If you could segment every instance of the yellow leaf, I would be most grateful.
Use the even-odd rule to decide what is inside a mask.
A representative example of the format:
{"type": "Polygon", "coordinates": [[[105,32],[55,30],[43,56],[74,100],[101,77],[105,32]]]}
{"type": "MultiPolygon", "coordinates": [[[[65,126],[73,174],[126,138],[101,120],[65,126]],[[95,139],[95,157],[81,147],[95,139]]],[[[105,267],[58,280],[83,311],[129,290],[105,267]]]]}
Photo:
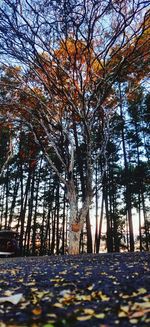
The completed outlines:
{"type": "Polygon", "coordinates": [[[94,288],[94,284],[90,285],[87,289],[90,291],[94,288]]]}
{"type": "Polygon", "coordinates": [[[132,307],[132,310],[149,309],[150,309],[150,302],[140,302],[142,303],[138,302],[140,303],[136,302],[135,302],[132,307]]]}
{"type": "Polygon", "coordinates": [[[36,294],[39,300],[40,299],[44,297],[44,295],[46,295],[49,293],[46,291],[41,291],[43,292],[38,291],[37,293],[36,291],[36,294]]]}
{"type": "Polygon", "coordinates": [[[31,288],[31,292],[36,292],[38,289],[39,288],[31,288]]]}
{"type": "Polygon", "coordinates": [[[85,321],[91,319],[92,316],[90,315],[86,315],[88,316],[82,316],[75,318],[79,321],[85,321]]]}
{"type": "Polygon", "coordinates": [[[127,313],[126,313],[122,311],[123,312],[119,312],[118,317],[121,318],[127,317],[127,313]]]}
{"type": "Polygon", "coordinates": [[[92,309],[84,309],[84,313],[86,314],[93,315],[95,311],[92,309]]]}
{"type": "Polygon", "coordinates": [[[102,301],[109,301],[111,299],[106,295],[102,295],[100,296],[102,301]]]}
{"type": "Polygon", "coordinates": [[[53,306],[60,308],[63,308],[63,305],[60,303],[55,303],[53,306]]]}
{"type": "Polygon", "coordinates": [[[120,306],[120,310],[126,312],[127,314],[129,310],[129,306],[127,305],[122,305],[124,306],[120,306]]]}
{"type": "Polygon", "coordinates": [[[147,293],[147,290],[144,288],[140,288],[136,291],[138,291],[138,294],[143,294],[147,293]]]}
{"type": "Polygon", "coordinates": [[[59,273],[62,275],[65,275],[67,272],[67,270],[65,270],[59,273]]]}
{"type": "Polygon", "coordinates": [[[89,295],[77,295],[76,298],[78,301],[83,301],[81,300],[86,301],[91,301],[91,296],[89,295]]]}
{"type": "Polygon", "coordinates": [[[120,296],[124,299],[125,299],[129,298],[129,295],[124,295],[120,294],[120,296]]]}
{"type": "Polygon", "coordinates": [[[106,272],[102,272],[99,274],[103,275],[107,275],[107,273],[106,272]]]}
{"type": "Polygon", "coordinates": [[[55,283],[62,281],[64,279],[60,278],[56,278],[54,279],[50,279],[51,282],[57,282],[55,283]]]}
{"type": "Polygon", "coordinates": [[[100,314],[96,314],[93,316],[99,319],[104,319],[105,318],[105,314],[103,313],[98,313],[100,314]]]}
{"type": "Polygon", "coordinates": [[[4,295],[7,296],[11,296],[12,294],[12,292],[8,290],[4,292],[4,295]]]}
{"type": "Polygon", "coordinates": [[[29,282],[27,283],[23,283],[24,286],[35,286],[35,282],[29,282]]]}
{"type": "Polygon", "coordinates": [[[137,324],[138,323],[138,319],[131,319],[129,320],[131,324],[137,324]]]}
{"type": "Polygon", "coordinates": [[[110,299],[107,295],[103,294],[100,290],[100,292],[98,292],[98,296],[100,297],[102,301],[109,301],[110,299]]]}

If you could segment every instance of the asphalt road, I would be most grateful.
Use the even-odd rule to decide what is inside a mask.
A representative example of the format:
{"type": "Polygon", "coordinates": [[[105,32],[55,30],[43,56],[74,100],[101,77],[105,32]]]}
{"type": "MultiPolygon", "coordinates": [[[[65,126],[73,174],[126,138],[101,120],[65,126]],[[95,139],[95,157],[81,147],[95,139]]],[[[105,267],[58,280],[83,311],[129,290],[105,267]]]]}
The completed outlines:
{"type": "Polygon", "coordinates": [[[10,326],[53,327],[53,326],[94,327],[134,326],[146,327],[150,326],[150,253],[146,252],[141,253],[137,252],[135,253],[127,253],[99,254],[95,255],[91,254],[75,256],[55,256],[16,258],[6,258],[0,259],[0,327],[10,326]]]}

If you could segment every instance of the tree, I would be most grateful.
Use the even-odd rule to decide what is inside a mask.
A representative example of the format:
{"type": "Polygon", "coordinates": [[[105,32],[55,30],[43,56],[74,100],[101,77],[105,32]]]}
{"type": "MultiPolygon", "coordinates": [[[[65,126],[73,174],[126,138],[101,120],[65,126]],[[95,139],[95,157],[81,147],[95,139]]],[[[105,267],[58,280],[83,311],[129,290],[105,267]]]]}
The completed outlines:
{"type": "MultiPolygon", "coordinates": [[[[20,117],[30,128],[38,144],[41,148],[50,166],[57,175],[61,184],[65,187],[70,207],[70,238],[69,253],[74,254],[79,253],[79,244],[81,231],[91,205],[95,187],[94,182],[93,165],[94,161],[103,155],[105,162],[101,176],[103,178],[107,165],[107,156],[106,149],[111,129],[110,123],[117,104],[117,98],[115,90],[116,82],[129,72],[132,64],[136,68],[136,64],[143,56],[143,66],[147,61],[147,53],[138,51],[145,41],[142,37],[148,29],[147,14],[148,1],[135,0],[132,4],[127,0],[115,1],[83,1],[79,0],[61,1],[22,1],[3,0],[0,11],[1,15],[0,22],[1,53],[6,66],[6,60],[13,58],[22,68],[22,72],[17,76],[20,86],[16,88],[16,93],[7,106],[8,110],[16,117],[20,117]],[[80,201],[78,195],[81,189],[81,184],[76,182],[75,169],[75,162],[80,161],[77,146],[84,147],[84,158],[81,169],[83,178],[82,182],[84,186],[84,195],[80,201]],[[94,130],[98,121],[100,128],[100,149],[96,153],[94,143],[94,130]],[[57,157],[57,164],[55,161],[53,157],[57,157]]],[[[7,107],[3,102],[1,106],[2,110],[7,107]]]]}

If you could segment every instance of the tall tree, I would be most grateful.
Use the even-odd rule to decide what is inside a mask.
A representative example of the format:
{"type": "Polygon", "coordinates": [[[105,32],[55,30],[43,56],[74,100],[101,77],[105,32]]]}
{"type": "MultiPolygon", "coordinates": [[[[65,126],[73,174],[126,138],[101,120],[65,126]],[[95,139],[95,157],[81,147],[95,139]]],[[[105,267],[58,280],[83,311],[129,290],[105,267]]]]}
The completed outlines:
{"type": "MultiPolygon", "coordinates": [[[[109,138],[111,118],[115,109],[117,100],[115,93],[115,85],[119,78],[129,72],[129,68],[139,62],[139,57],[145,66],[147,59],[147,49],[141,53],[140,49],[146,41],[142,37],[148,29],[147,13],[148,1],[135,0],[132,4],[129,0],[115,1],[92,0],[88,1],[75,0],[65,1],[20,1],[4,0],[0,9],[0,30],[1,50],[4,60],[11,58],[19,62],[23,69],[22,73],[17,77],[20,82],[20,86],[7,107],[16,116],[20,116],[30,127],[37,142],[43,151],[50,166],[55,172],[66,189],[70,208],[70,215],[69,252],[76,255],[79,251],[80,235],[92,201],[94,184],[93,171],[93,161],[105,153],[105,149],[109,138]],[[78,139],[78,144],[83,144],[85,149],[84,172],[84,182],[85,192],[82,203],[78,199],[80,188],[76,182],[74,166],[78,155],[72,121],[76,124],[78,139]],[[98,120],[102,128],[100,151],[95,155],[94,140],[94,128],[98,120]],[[57,157],[59,164],[55,164],[53,157],[57,157]]],[[[106,171],[104,166],[102,177],[106,171]]],[[[26,198],[28,193],[26,188],[26,198]]],[[[142,68],[141,64],[140,73],[142,68]]]]}

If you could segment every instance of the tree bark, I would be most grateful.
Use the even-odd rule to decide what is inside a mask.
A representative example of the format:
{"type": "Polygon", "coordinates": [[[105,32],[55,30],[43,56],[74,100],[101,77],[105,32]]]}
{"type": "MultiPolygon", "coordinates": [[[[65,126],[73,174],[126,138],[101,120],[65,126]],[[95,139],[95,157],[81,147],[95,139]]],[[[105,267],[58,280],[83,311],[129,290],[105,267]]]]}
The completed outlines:
{"type": "Polygon", "coordinates": [[[78,214],[78,210],[77,201],[75,185],[73,179],[70,179],[68,182],[68,198],[70,206],[70,210],[69,237],[69,254],[74,254],[72,255],[79,254],[79,248],[81,231],[83,227],[83,225],[85,221],[89,210],[90,202],[90,197],[91,196],[87,195],[81,209],[80,210],[78,214]]]}

